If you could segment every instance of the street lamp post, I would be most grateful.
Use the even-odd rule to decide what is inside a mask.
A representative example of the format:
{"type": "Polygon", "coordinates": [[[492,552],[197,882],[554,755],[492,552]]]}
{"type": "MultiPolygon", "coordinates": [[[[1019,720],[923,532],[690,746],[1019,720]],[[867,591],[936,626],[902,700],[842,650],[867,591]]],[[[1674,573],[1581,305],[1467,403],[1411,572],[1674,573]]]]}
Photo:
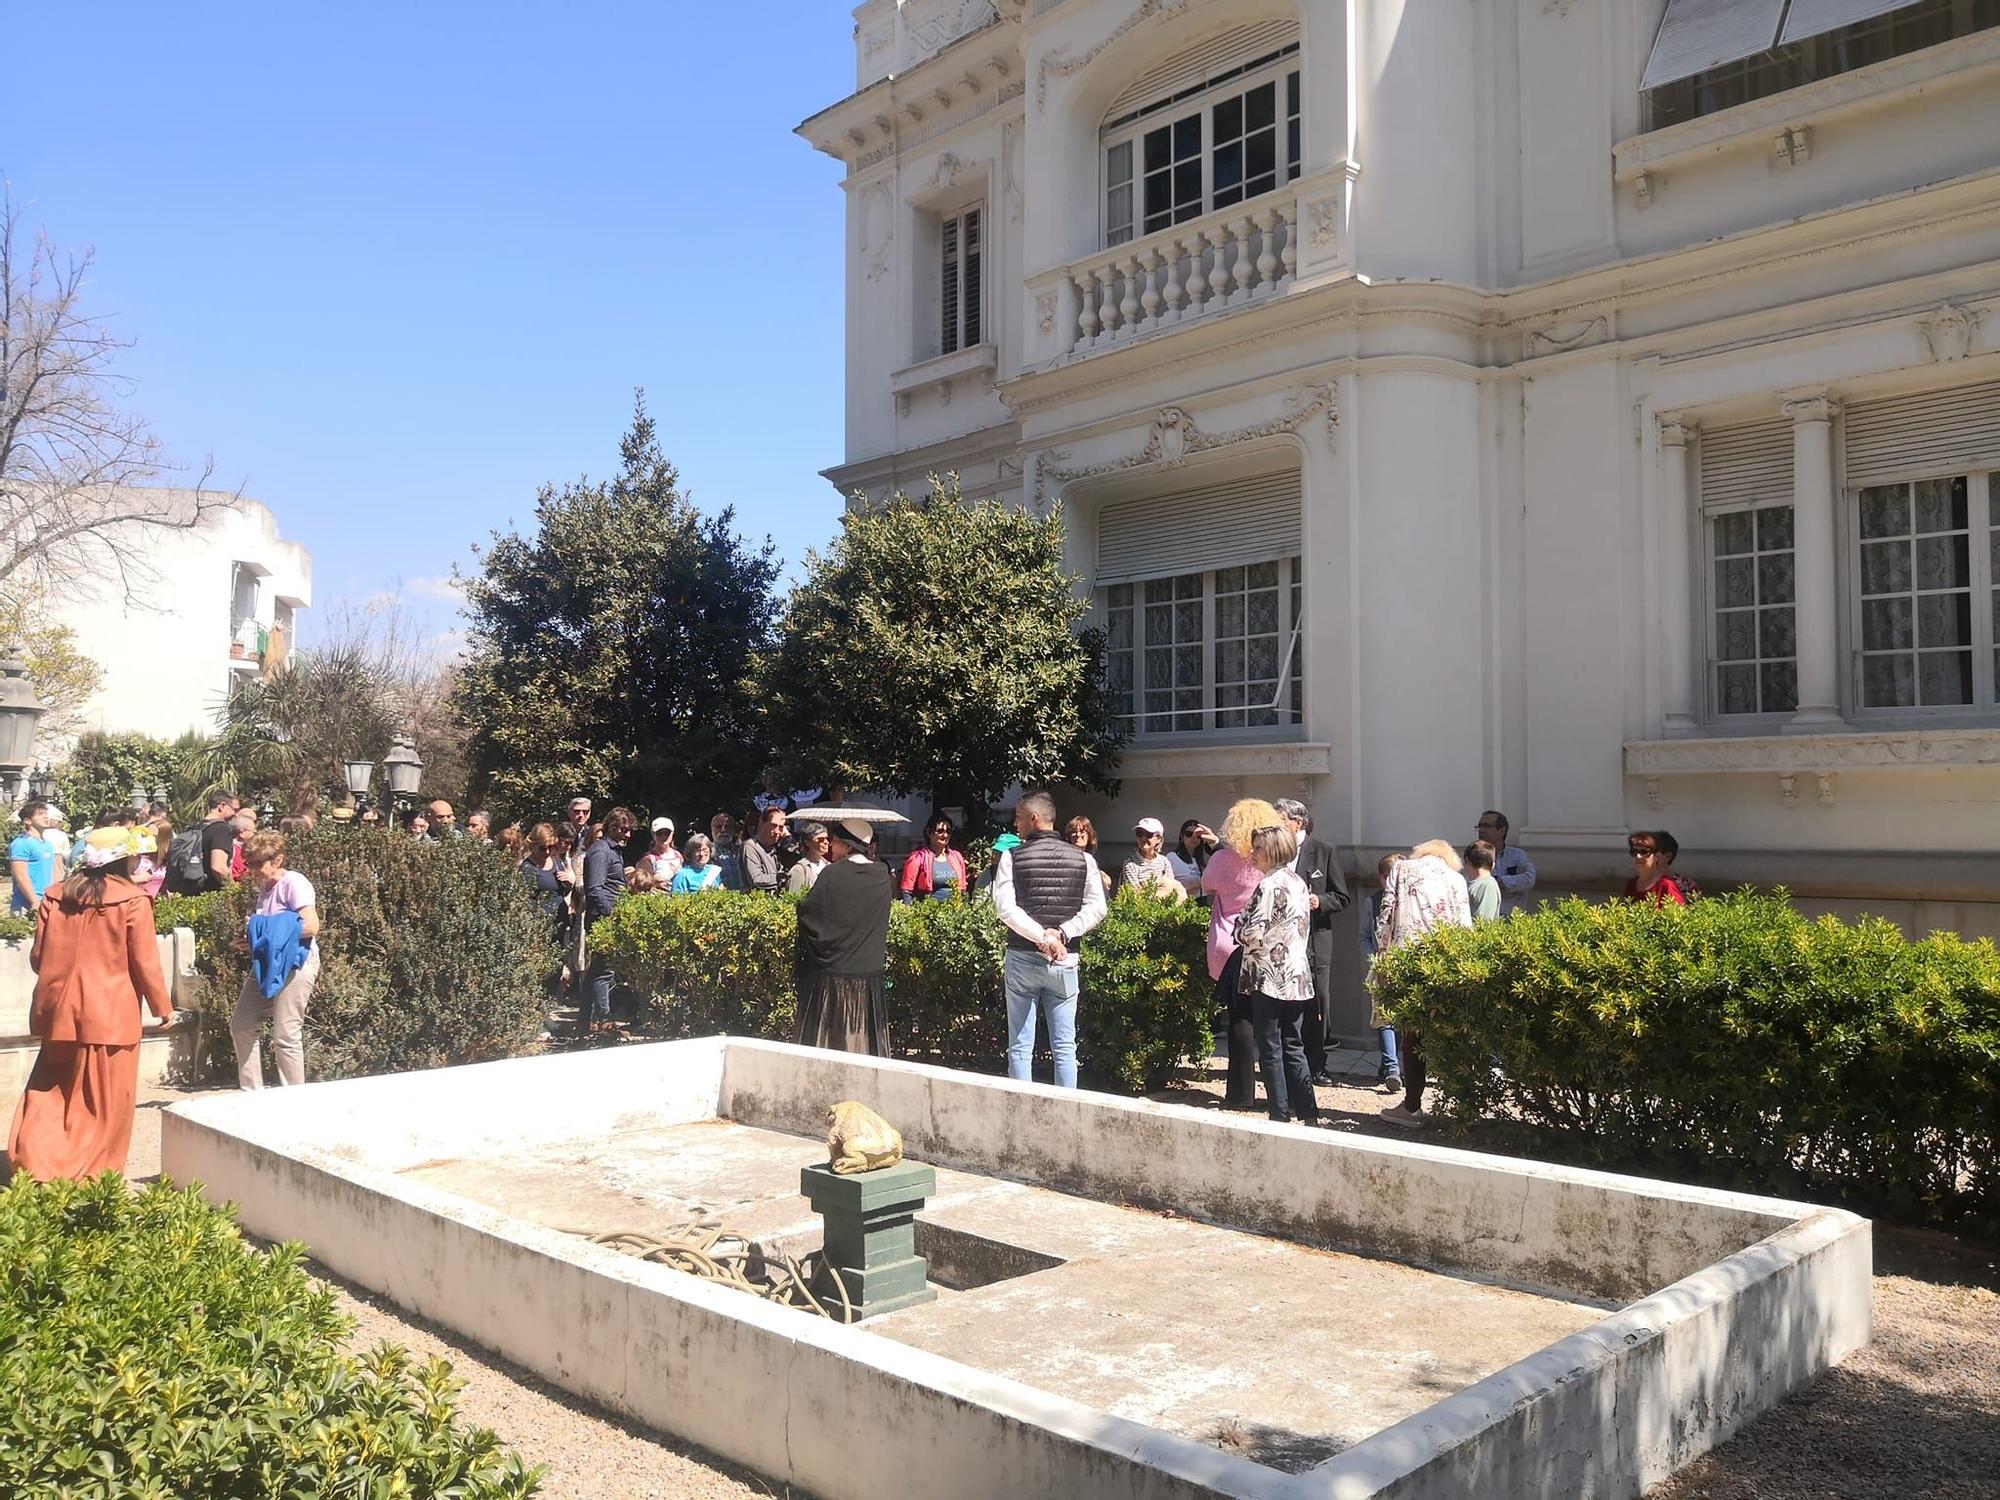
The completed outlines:
{"type": "Polygon", "coordinates": [[[367,794],[374,772],[374,763],[367,759],[354,758],[343,761],[343,774],[350,797],[357,802],[367,794]]]}
{"type": "Polygon", "coordinates": [[[418,754],[414,741],[406,734],[400,734],[395,737],[390,750],[383,760],[383,769],[394,808],[399,809],[416,798],[419,792],[424,763],[418,754]]]}
{"type": "Polygon", "coordinates": [[[38,725],[45,711],[24,665],[10,650],[0,664],[0,783],[9,805],[18,804],[24,793],[38,725]]]}

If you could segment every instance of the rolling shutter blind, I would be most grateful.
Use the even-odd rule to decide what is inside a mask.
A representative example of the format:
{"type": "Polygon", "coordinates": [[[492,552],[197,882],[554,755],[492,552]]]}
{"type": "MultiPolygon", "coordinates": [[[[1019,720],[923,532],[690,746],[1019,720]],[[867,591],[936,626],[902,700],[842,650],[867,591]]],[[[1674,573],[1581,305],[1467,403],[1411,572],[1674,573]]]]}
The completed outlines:
{"type": "Polygon", "coordinates": [[[1213,76],[1226,73],[1246,63],[1300,42],[1300,28],[1295,20],[1275,20],[1233,30],[1175,55],[1135,81],[1109,105],[1105,118],[1113,121],[1147,105],[1202,86],[1213,76]]]}
{"type": "Polygon", "coordinates": [[[2000,468],[2000,380],[1946,391],[1912,394],[1853,404],[1847,408],[1845,422],[1846,484],[1854,486],[1956,473],[1975,468],[2000,468]]]}
{"type": "Polygon", "coordinates": [[[1773,48],[1776,40],[1785,0],[1669,0],[1640,87],[1648,91],[1773,48]]]}
{"type": "Polygon", "coordinates": [[[1908,4],[1911,0],[1792,0],[1780,40],[1781,44],[1798,42],[1872,18],[1908,4]]]}
{"type": "Polygon", "coordinates": [[[1783,418],[1700,431],[1700,489],[1703,508],[1740,507],[1771,503],[1789,503],[1793,497],[1793,448],[1792,425],[1783,418]]]}
{"type": "Polygon", "coordinates": [[[1105,507],[1098,521],[1098,586],[1275,560],[1301,552],[1301,476],[1296,469],[1271,474],[1223,481],[1105,507]]]}

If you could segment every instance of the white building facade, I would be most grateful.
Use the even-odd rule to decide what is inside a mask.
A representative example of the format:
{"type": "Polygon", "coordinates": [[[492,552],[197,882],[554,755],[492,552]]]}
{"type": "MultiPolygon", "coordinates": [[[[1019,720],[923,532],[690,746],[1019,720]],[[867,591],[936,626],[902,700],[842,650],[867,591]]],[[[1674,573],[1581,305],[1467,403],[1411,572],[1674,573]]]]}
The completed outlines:
{"type": "MultiPolygon", "coordinates": [[[[132,576],[132,598],[120,599],[115,580],[107,579],[99,590],[52,590],[48,603],[104,673],[99,687],[84,709],[84,728],[173,739],[190,730],[212,731],[232,685],[246,674],[269,673],[284,665],[296,640],[298,617],[311,603],[312,561],[303,545],[282,538],[274,513],[254,500],[242,500],[211,510],[200,525],[189,529],[146,528],[134,548],[145,557],[146,574],[132,576]]],[[[194,497],[166,495],[160,500],[162,513],[191,512],[194,497]]],[[[57,759],[67,747],[43,744],[37,754],[57,759]]]]}
{"type": "Polygon", "coordinates": [[[1627,830],[1668,827],[1702,884],[1785,883],[1812,905],[1979,933],[2000,933],[2000,76],[2000,0],[866,0],[856,15],[857,91],[800,128],[847,165],[847,458],[828,478],[871,499],[955,469],[969,493],[1065,510],[1073,568],[1094,599],[1134,728],[1116,804],[1086,807],[1114,839],[1139,815],[1216,817],[1237,794],[1301,795],[1357,868],[1433,835],[1468,843],[1481,808],[1503,808],[1550,889],[1600,890],[1628,874],[1627,830]]]}

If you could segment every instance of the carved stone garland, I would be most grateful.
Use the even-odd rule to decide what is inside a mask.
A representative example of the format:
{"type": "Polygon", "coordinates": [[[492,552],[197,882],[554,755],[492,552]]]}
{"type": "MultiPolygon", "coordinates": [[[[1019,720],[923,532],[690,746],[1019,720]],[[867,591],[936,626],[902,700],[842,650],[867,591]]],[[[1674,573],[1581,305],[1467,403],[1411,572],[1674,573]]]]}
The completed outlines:
{"type": "Polygon", "coordinates": [[[1103,40],[1079,57],[1068,56],[1068,44],[1051,50],[1039,60],[1036,83],[1036,108],[1039,113],[1045,102],[1047,77],[1051,73],[1065,77],[1081,71],[1128,31],[1156,16],[1164,17],[1186,12],[1192,0],[1142,0],[1141,4],[1103,40]]]}
{"type": "Polygon", "coordinates": [[[1116,460],[1074,468],[1061,467],[1070,450],[1056,449],[1041,454],[1036,465],[1033,501],[1036,510],[1042,510],[1048,486],[1059,487],[1081,480],[1143,467],[1174,468],[1196,454],[1302,429],[1323,415],[1329,442],[1337,437],[1339,421],[1336,393],[1332,384],[1323,382],[1303,389],[1288,399],[1285,415],[1260,423],[1219,433],[1203,433],[1189,413],[1177,405],[1160,408],[1152,424],[1146,445],[1139,451],[1116,460]]]}

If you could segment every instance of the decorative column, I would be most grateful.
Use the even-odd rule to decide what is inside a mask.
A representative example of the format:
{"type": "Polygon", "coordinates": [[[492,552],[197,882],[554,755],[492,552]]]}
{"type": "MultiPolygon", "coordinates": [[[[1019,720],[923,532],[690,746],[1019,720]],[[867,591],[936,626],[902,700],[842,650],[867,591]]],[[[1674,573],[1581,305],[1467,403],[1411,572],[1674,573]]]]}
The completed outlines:
{"type": "Polygon", "coordinates": [[[1699,504],[1687,447],[1697,428],[1674,412],[1659,416],[1659,492],[1661,553],[1658,573],[1661,593],[1663,732],[1666,737],[1688,737],[1697,733],[1696,692],[1692,643],[1695,630],[1690,533],[1699,504]]]}
{"type": "Polygon", "coordinates": [[[1796,714],[1784,727],[1786,733],[1821,733],[1843,725],[1839,705],[1839,645],[1837,637],[1834,463],[1832,425],[1835,403],[1823,389],[1799,394],[1782,403],[1781,411],[1793,424],[1793,486],[1798,687],[1796,714]]]}

